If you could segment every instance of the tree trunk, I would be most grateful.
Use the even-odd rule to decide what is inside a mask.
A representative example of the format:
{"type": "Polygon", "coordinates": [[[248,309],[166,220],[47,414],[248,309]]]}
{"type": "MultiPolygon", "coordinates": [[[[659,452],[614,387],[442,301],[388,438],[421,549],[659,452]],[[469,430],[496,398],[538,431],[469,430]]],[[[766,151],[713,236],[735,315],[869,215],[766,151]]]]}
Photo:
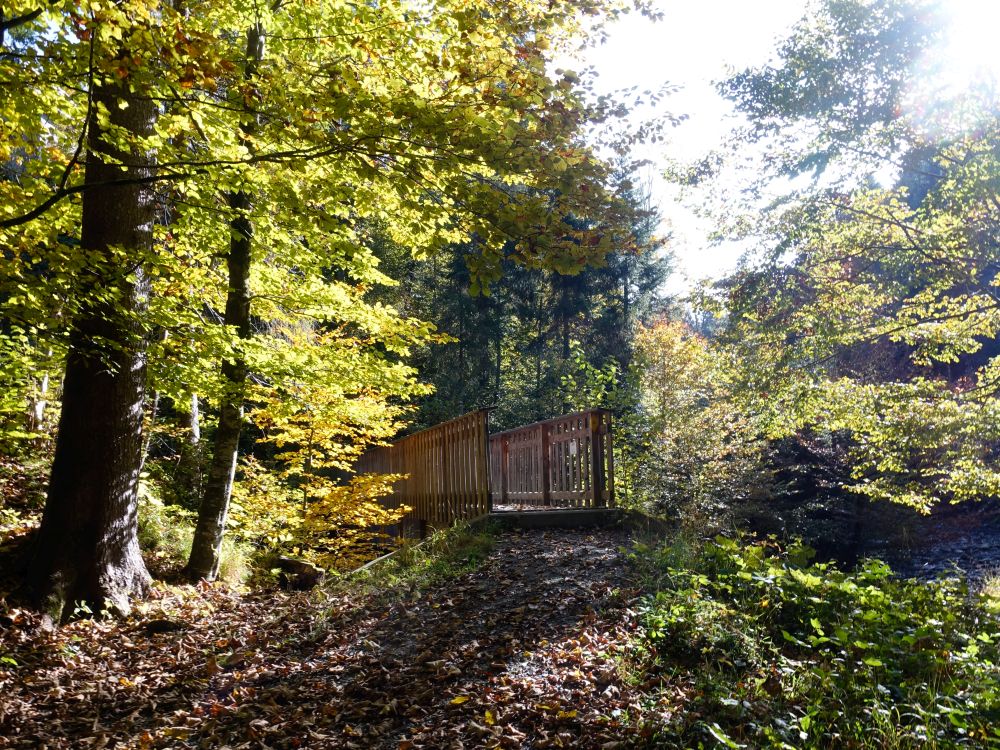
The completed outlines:
{"type": "MultiPolygon", "coordinates": [[[[88,270],[95,278],[74,322],[67,359],[57,440],[46,504],[27,583],[32,599],[51,616],[65,622],[82,601],[93,611],[129,612],[129,598],[146,594],[150,578],[140,554],[137,536],[137,492],[143,445],[142,434],[146,338],[138,319],[147,305],[149,289],[144,266],[151,251],[155,207],[153,190],[149,185],[108,183],[125,178],[142,179],[153,175],[153,155],[144,152],[121,153],[104,141],[104,132],[95,119],[90,124],[85,182],[94,186],[83,192],[81,246],[88,255],[88,270]]],[[[107,109],[112,125],[140,135],[151,134],[155,118],[154,103],[132,95],[127,82],[100,84],[93,93],[95,103],[107,109]]]]}
{"type": "MultiPolygon", "coordinates": [[[[221,367],[225,385],[221,398],[219,421],[215,434],[212,459],[209,465],[190,556],[185,573],[190,578],[212,580],[217,576],[221,557],[221,548],[238,456],[238,445],[243,422],[243,411],[248,371],[245,360],[238,354],[234,359],[224,361],[221,367]]],[[[250,295],[249,284],[252,256],[253,225],[249,215],[252,205],[251,197],[246,191],[237,191],[229,194],[229,205],[233,215],[230,225],[230,246],[227,261],[229,284],[224,320],[225,325],[235,327],[241,340],[250,338],[250,295]]],[[[251,81],[254,77],[264,50],[264,32],[261,23],[248,30],[244,78],[251,81]]],[[[248,120],[243,126],[244,133],[251,134],[255,129],[254,121],[248,120]]]]}
{"type": "Polygon", "coordinates": [[[543,336],[543,323],[541,313],[542,304],[541,299],[541,293],[536,282],[535,286],[532,291],[532,306],[534,318],[536,322],[536,343],[534,397],[535,403],[535,411],[534,418],[536,422],[546,417],[546,410],[544,406],[541,385],[542,358],[544,354],[545,344],[543,336]]]}
{"type": "MultiPolygon", "coordinates": [[[[150,451],[153,429],[155,426],[160,404],[160,391],[154,391],[149,395],[147,412],[144,424],[144,437],[142,451],[142,463],[141,468],[145,468],[145,463],[150,451]]],[[[168,334],[167,329],[161,329],[156,336],[156,340],[161,342],[166,341],[168,334]]]]}
{"type": "Polygon", "coordinates": [[[202,465],[200,419],[200,407],[197,393],[191,395],[189,409],[185,416],[187,423],[187,436],[180,450],[180,456],[175,474],[177,484],[187,499],[193,502],[198,502],[202,496],[202,465]]]}
{"type": "Polygon", "coordinates": [[[142,463],[141,468],[145,468],[145,462],[148,456],[151,445],[151,438],[157,415],[159,409],[160,397],[159,391],[153,391],[149,398],[149,403],[146,412],[144,426],[144,436],[142,448],[142,463]]]}
{"type": "MultiPolygon", "coordinates": [[[[238,445],[242,428],[247,372],[246,361],[238,355],[235,359],[224,361],[221,367],[225,385],[220,404],[219,422],[215,432],[212,458],[209,465],[186,573],[192,579],[213,580],[218,574],[223,536],[238,456],[238,445]]],[[[244,340],[250,337],[250,302],[249,281],[251,264],[252,224],[247,215],[250,205],[249,195],[241,191],[230,195],[230,206],[237,215],[231,222],[230,252],[227,260],[229,281],[224,324],[236,327],[239,337],[244,340]]]]}
{"type": "MultiPolygon", "coordinates": [[[[38,433],[43,429],[45,417],[45,410],[48,404],[49,383],[50,379],[49,375],[46,371],[38,378],[31,378],[31,390],[29,396],[29,406],[26,418],[26,428],[29,433],[38,433]]],[[[50,349],[47,353],[47,359],[52,353],[50,349]]]]}
{"type": "Polygon", "coordinates": [[[197,393],[193,393],[191,396],[189,418],[189,427],[188,444],[193,448],[198,448],[201,440],[200,419],[200,411],[199,398],[197,393]]]}
{"type": "Polygon", "coordinates": [[[494,403],[499,404],[501,396],[502,380],[502,356],[503,332],[501,328],[497,331],[495,357],[495,365],[496,379],[494,403]]]}
{"type": "Polygon", "coordinates": [[[624,264],[624,269],[622,283],[623,287],[623,325],[627,340],[631,342],[633,327],[632,321],[631,288],[631,267],[632,261],[630,256],[626,256],[624,264]]]}

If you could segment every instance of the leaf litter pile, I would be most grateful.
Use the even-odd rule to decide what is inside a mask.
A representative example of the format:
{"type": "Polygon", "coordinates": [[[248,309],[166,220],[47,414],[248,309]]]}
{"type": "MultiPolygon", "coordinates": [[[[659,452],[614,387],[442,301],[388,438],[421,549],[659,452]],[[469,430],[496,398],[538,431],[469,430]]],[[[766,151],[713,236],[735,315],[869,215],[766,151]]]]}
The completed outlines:
{"type": "Polygon", "coordinates": [[[480,567],[421,590],[401,590],[390,596],[345,586],[323,594],[288,594],[271,590],[242,595],[217,586],[160,589],[126,622],[84,620],[48,633],[29,612],[12,611],[0,623],[0,748],[94,747],[308,748],[621,748],[640,742],[657,710],[624,673],[637,622],[635,584],[621,549],[629,543],[623,531],[561,531],[503,533],[480,567]],[[645,730],[634,725],[643,714],[645,730]]]}

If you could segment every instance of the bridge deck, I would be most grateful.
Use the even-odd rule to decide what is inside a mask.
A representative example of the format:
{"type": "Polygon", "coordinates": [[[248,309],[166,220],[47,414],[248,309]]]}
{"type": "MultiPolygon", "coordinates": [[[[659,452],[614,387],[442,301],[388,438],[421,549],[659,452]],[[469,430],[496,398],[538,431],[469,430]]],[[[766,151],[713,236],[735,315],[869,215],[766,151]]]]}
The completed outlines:
{"type": "Polygon", "coordinates": [[[504,528],[536,529],[545,528],[563,528],[567,529],[588,527],[601,528],[616,526],[622,522],[624,516],[620,510],[613,508],[589,508],[585,509],[562,509],[490,512],[487,520],[504,528]]]}

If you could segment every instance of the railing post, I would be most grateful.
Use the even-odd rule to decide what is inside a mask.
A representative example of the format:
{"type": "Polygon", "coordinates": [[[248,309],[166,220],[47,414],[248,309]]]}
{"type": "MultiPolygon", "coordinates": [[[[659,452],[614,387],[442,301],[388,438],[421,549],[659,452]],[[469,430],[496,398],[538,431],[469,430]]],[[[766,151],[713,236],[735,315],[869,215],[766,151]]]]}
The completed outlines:
{"type": "Polygon", "coordinates": [[[486,409],[480,412],[481,417],[477,422],[477,429],[479,433],[479,444],[481,451],[479,463],[480,471],[478,482],[481,502],[481,510],[488,514],[492,512],[492,498],[490,468],[491,453],[489,443],[489,413],[486,409]]]}
{"type": "Polygon", "coordinates": [[[551,496],[550,446],[550,433],[551,425],[543,422],[540,426],[540,440],[541,460],[540,464],[541,472],[541,482],[542,502],[544,506],[548,506],[552,505],[551,496]]]}
{"type": "Polygon", "coordinates": [[[444,427],[441,431],[440,439],[442,483],[441,492],[437,513],[444,518],[444,525],[450,525],[452,521],[452,502],[453,482],[450,474],[451,468],[449,459],[450,439],[448,427],[444,427]]]}
{"type": "Polygon", "coordinates": [[[605,435],[607,458],[607,474],[605,480],[607,487],[607,507],[615,507],[614,472],[613,438],[612,427],[612,416],[609,411],[605,416],[606,420],[605,435]]]}
{"type": "Polygon", "coordinates": [[[602,413],[598,411],[593,411],[589,414],[591,446],[591,485],[594,507],[604,507],[605,503],[604,447],[601,433],[602,413]]]}
{"type": "Polygon", "coordinates": [[[507,436],[503,436],[501,440],[500,472],[501,476],[501,502],[504,504],[508,503],[509,498],[508,493],[508,462],[509,444],[507,436]]]}

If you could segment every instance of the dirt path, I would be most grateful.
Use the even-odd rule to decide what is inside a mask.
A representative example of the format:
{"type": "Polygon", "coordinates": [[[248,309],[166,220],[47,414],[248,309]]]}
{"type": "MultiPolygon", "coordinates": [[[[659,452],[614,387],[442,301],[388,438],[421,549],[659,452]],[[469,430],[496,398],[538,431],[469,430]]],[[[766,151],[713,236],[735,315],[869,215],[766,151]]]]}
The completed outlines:
{"type": "MultiPolygon", "coordinates": [[[[618,550],[628,541],[620,532],[550,531],[502,534],[489,558],[476,570],[388,606],[342,598],[320,604],[303,596],[234,597],[209,588],[202,592],[203,612],[192,612],[193,627],[177,632],[149,634],[142,625],[80,624],[33,644],[26,640],[12,650],[23,662],[0,681],[0,747],[50,747],[447,748],[624,747],[636,738],[626,718],[637,713],[638,690],[622,678],[621,659],[636,621],[628,565],[618,550]]],[[[20,633],[28,635],[28,623],[14,623],[0,633],[0,655],[20,633]]]]}

